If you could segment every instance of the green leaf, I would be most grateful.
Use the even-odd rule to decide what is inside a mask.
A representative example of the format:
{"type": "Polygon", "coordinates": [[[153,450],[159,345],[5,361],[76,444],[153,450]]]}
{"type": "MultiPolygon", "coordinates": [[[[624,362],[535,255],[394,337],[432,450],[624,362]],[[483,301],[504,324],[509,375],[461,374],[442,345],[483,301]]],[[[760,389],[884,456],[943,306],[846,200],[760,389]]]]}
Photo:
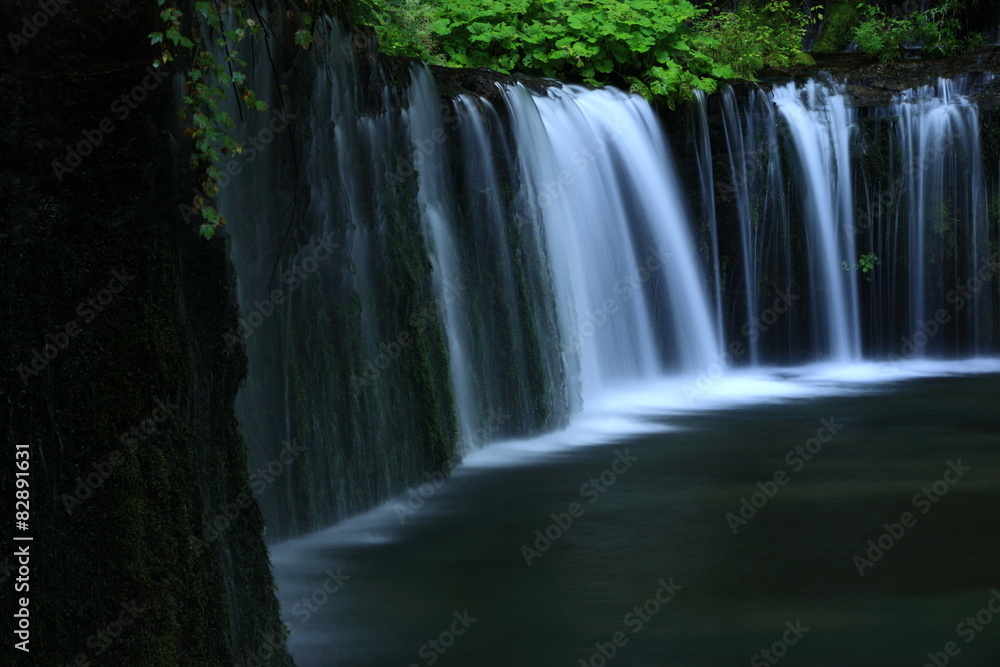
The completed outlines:
{"type": "Polygon", "coordinates": [[[452,30],[452,24],[450,20],[445,18],[440,18],[431,22],[428,26],[429,31],[442,36],[449,35],[452,30]]]}
{"type": "Polygon", "coordinates": [[[599,59],[594,64],[595,69],[600,72],[606,74],[612,72],[614,67],[614,63],[610,59],[606,58],[599,59]]]}
{"type": "Polygon", "coordinates": [[[296,32],[294,36],[294,40],[296,44],[301,46],[305,49],[308,49],[312,43],[312,35],[309,31],[302,29],[296,32]]]}

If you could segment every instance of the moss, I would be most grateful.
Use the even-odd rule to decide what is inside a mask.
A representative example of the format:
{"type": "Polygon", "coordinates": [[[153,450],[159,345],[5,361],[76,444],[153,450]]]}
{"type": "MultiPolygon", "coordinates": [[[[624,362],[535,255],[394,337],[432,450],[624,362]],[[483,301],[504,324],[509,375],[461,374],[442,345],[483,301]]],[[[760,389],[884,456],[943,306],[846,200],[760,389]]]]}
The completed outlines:
{"type": "Polygon", "coordinates": [[[816,64],[815,60],[811,54],[804,52],[799,52],[795,57],[791,64],[794,66],[804,66],[808,67],[813,66],[816,64]]]}
{"type": "Polygon", "coordinates": [[[826,10],[823,30],[818,39],[813,49],[813,53],[834,53],[842,51],[853,41],[853,31],[860,21],[860,15],[856,6],[856,0],[831,0],[826,10]]]}
{"type": "MultiPolygon", "coordinates": [[[[443,469],[456,452],[457,439],[446,343],[440,319],[416,317],[423,324],[415,325],[410,318],[434,307],[435,291],[416,201],[416,174],[400,162],[407,153],[408,137],[387,121],[387,150],[376,159],[360,158],[354,167],[360,180],[377,185],[348,194],[347,190],[333,192],[333,205],[353,211],[330,230],[317,216],[302,215],[303,239],[333,233],[343,247],[300,287],[289,291],[281,315],[269,318],[253,333],[252,374],[241,399],[246,426],[254,441],[254,468],[275,459],[284,439],[293,439],[306,448],[302,459],[291,466],[289,482],[271,487],[261,496],[271,539],[302,533],[364,510],[422,480],[423,473],[443,469]],[[288,386],[284,401],[273,401],[274,388],[288,386]],[[385,350],[397,347],[385,364],[385,350]],[[359,277],[350,267],[357,261],[359,277]]],[[[276,225],[259,238],[243,239],[246,245],[270,246],[269,234],[285,231],[276,225]]],[[[289,244],[288,263],[310,254],[309,248],[289,244]]],[[[244,268],[250,281],[258,276],[252,263],[244,268]]]]}
{"type": "MultiPolygon", "coordinates": [[[[12,69],[0,63],[0,122],[12,130],[0,138],[3,154],[12,156],[0,168],[0,295],[6,316],[0,319],[0,344],[11,384],[2,389],[14,407],[1,426],[12,442],[29,444],[32,457],[32,652],[35,664],[84,664],[75,658],[85,654],[91,664],[178,665],[235,665],[261,635],[282,629],[258,508],[247,508],[217,542],[198,553],[188,541],[247,484],[245,445],[235,428],[232,405],[245,365],[242,350],[226,350],[221,335],[235,323],[232,295],[233,278],[223,244],[203,242],[176,218],[177,191],[170,165],[185,165],[187,156],[173,152],[167,135],[175,102],[169,84],[153,90],[139,111],[120,121],[72,173],[57,181],[48,165],[80,139],[81,119],[99,120],[108,114],[108,103],[143,80],[150,56],[144,36],[155,28],[155,10],[138,2],[82,3],[54,19],[33,47],[59,45],[60,59],[39,78],[40,59],[29,59],[12,69]],[[21,383],[16,370],[47,335],[73,319],[80,331],[38,376],[21,383]],[[135,276],[91,322],[78,317],[80,303],[96,296],[116,270],[135,276]],[[120,436],[151,416],[159,400],[177,401],[177,409],[137,446],[124,446],[120,436]],[[117,450],[121,461],[70,515],[63,502],[117,450]],[[142,612],[98,656],[96,633],[107,628],[133,599],[142,612]]],[[[287,654],[276,652],[267,664],[290,665],[287,654]]],[[[7,11],[19,12],[15,4],[0,7],[0,18],[14,24],[7,11]]],[[[1,476],[0,493],[10,493],[11,476],[1,476]]]]}

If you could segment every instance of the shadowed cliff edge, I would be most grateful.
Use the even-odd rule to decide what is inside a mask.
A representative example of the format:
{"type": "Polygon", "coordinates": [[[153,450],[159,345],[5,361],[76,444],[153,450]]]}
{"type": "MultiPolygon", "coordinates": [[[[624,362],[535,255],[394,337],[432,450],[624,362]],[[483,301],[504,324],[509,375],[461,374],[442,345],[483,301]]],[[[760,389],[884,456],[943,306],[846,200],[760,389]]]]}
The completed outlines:
{"type": "Polygon", "coordinates": [[[157,3],[13,0],[0,6],[4,37],[0,52],[0,285],[4,307],[0,322],[0,348],[4,356],[0,401],[3,410],[4,472],[0,478],[5,508],[14,509],[15,448],[30,452],[30,520],[16,534],[34,539],[14,544],[29,546],[30,588],[15,594],[11,512],[5,512],[5,544],[0,563],[4,624],[3,664],[62,665],[287,665],[259,506],[248,493],[247,450],[236,428],[232,402],[247,365],[242,345],[230,352],[221,335],[235,323],[234,275],[222,241],[207,242],[180,220],[175,167],[188,159],[170,137],[176,104],[169,75],[148,68],[154,56],[147,35],[158,27],[157,3]],[[13,649],[12,618],[22,595],[29,599],[29,653],[13,649]],[[212,540],[204,540],[206,521],[219,527],[212,540]]]}

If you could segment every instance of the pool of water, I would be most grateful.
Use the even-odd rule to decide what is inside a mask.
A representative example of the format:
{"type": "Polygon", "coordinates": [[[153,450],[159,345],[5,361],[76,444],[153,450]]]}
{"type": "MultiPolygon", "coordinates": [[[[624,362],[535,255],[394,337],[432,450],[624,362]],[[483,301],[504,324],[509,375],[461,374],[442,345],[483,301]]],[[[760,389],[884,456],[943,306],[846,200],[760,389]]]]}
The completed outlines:
{"type": "Polygon", "coordinates": [[[292,653],[299,667],[369,665],[710,667],[748,665],[997,667],[1000,663],[1000,374],[919,375],[880,383],[862,372],[858,377],[812,380],[776,373],[769,380],[784,387],[747,403],[717,392],[692,407],[690,383],[682,389],[689,402],[650,399],[629,414],[622,427],[568,429],[560,438],[488,447],[443,483],[435,479],[367,514],[314,534],[271,547],[292,653]]]}

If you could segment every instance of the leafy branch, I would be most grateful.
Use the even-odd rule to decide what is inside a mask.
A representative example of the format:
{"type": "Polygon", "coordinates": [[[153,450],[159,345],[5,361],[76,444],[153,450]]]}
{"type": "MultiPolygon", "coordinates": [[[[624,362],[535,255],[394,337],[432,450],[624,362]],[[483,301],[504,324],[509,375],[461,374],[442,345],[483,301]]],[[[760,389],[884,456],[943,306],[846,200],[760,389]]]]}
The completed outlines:
{"type": "Polygon", "coordinates": [[[789,0],[746,0],[737,13],[711,9],[689,0],[516,0],[502,4],[492,0],[387,0],[375,14],[375,25],[383,52],[396,56],[418,57],[437,64],[455,67],[485,67],[505,72],[518,71],[598,86],[610,83],[671,105],[690,97],[691,89],[715,90],[718,79],[751,78],[757,69],[812,63],[801,48],[808,20],[789,0]]]}
{"type": "MultiPolygon", "coordinates": [[[[858,262],[854,263],[853,270],[859,270],[865,275],[865,279],[869,282],[871,281],[871,276],[874,271],[875,267],[881,263],[878,257],[872,253],[860,255],[858,262]]],[[[850,271],[852,268],[845,259],[842,263],[842,267],[844,271],[850,271]]]]}
{"type": "MultiPolygon", "coordinates": [[[[194,3],[194,15],[185,29],[183,12],[174,5],[167,5],[167,0],[157,0],[165,30],[149,33],[150,44],[163,46],[155,66],[161,66],[173,61],[183,60],[187,68],[182,107],[178,111],[179,118],[188,125],[183,134],[194,142],[194,150],[189,161],[199,187],[193,197],[190,209],[202,217],[200,234],[209,239],[227,222],[208,200],[218,195],[221,157],[231,153],[238,155],[243,152],[243,146],[233,138],[235,124],[229,113],[223,110],[222,103],[228,99],[227,90],[232,88],[240,103],[249,108],[266,114],[267,106],[247,84],[246,63],[241,56],[241,47],[248,38],[258,39],[264,30],[259,23],[245,14],[242,0],[201,0],[194,3]]],[[[303,27],[295,33],[295,42],[307,49],[312,43],[310,31],[303,27]]],[[[312,16],[302,12],[301,19],[305,26],[312,26],[312,16]]]]}
{"type": "Polygon", "coordinates": [[[981,35],[973,34],[963,37],[959,15],[960,5],[958,0],[944,0],[940,5],[923,11],[918,11],[902,18],[889,17],[880,7],[863,2],[857,5],[863,19],[853,33],[861,51],[884,62],[889,62],[901,58],[906,46],[919,47],[923,53],[932,57],[942,57],[980,47],[984,43],[981,35]]]}

